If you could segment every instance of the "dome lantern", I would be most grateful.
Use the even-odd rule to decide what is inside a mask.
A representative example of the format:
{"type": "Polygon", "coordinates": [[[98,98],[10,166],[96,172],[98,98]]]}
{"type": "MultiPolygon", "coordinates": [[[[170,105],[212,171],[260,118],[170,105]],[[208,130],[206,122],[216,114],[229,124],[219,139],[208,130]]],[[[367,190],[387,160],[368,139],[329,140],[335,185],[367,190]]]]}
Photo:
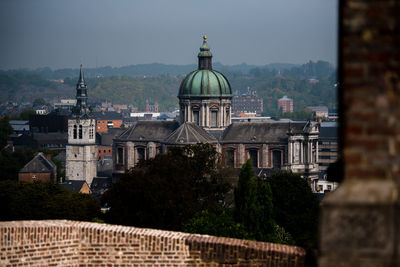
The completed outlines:
{"type": "Polygon", "coordinates": [[[198,69],[188,74],[183,80],[180,86],[178,96],[180,104],[180,119],[181,123],[188,122],[193,122],[207,130],[224,130],[231,122],[231,106],[232,92],[231,87],[226,77],[221,73],[212,69],[212,54],[208,45],[206,36],[204,36],[202,45],[198,54],[198,69]]]}

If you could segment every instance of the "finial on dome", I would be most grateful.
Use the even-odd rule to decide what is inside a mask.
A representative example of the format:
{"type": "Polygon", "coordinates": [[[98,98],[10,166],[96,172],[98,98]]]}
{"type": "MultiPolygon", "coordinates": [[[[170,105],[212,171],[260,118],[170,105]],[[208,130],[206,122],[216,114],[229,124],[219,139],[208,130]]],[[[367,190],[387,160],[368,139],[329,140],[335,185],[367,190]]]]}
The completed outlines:
{"type": "Polygon", "coordinates": [[[205,41],[207,39],[207,35],[204,35],[203,38],[205,41]]]}

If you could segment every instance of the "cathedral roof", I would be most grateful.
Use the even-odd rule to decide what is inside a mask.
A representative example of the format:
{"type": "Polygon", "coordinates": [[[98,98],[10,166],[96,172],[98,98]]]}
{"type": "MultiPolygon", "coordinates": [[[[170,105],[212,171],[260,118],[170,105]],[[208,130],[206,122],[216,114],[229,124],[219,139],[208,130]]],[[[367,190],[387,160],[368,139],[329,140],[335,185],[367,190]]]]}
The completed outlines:
{"type": "Polygon", "coordinates": [[[194,123],[185,122],[165,139],[165,143],[176,144],[182,143],[183,144],[207,143],[215,143],[217,142],[216,138],[211,135],[205,131],[205,130],[194,123]]]}
{"type": "Polygon", "coordinates": [[[187,75],[183,80],[180,86],[179,93],[178,97],[217,97],[232,97],[232,92],[231,87],[228,81],[225,76],[221,73],[212,69],[212,54],[206,40],[208,38],[204,35],[203,43],[201,47],[198,56],[199,63],[198,66],[198,70],[192,72],[187,75]]]}
{"type": "Polygon", "coordinates": [[[185,77],[180,86],[179,93],[179,97],[201,96],[203,97],[224,96],[231,97],[232,93],[230,85],[228,81],[223,74],[217,71],[213,70],[197,70],[190,73],[185,77]]]}
{"type": "Polygon", "coordinates": [[[129,128],[116,138],[117,140],[136,141],[162,141],[168,136],[175,130],[179,127],[178,122],[174,121],[139,121],[129,128]]]}
{"type": "Polygon", "coordinates": [[[288,138],[289,128],[291,133],[301,133],[306,123],[304,122],[290,122],[292,123],[284,122],[235,122],[230,125],[225,131],[221,141],[223,143],[259,143],[280,142],[286,142],[288,138]]]}

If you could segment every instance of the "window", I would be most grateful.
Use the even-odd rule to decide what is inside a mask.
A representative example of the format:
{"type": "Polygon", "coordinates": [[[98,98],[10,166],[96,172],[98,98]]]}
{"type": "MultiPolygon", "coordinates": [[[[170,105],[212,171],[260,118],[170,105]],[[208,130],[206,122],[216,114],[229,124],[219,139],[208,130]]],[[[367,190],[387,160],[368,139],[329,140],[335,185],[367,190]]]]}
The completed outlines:
{"type": "Polygon", "coordinates": [[[216,111],[212,111],[211,114],[211,127],[217,127],[217,120],[218,112],[216,111]]]}
{"type": "Polygon", "coordinates": [[[200,111],[197,110],[193,111],[193,115],[194,123],[198,125],[199,125],[199,112],[200,111]]]}
{"type": "Polygon", "coordinates": [[[82,131],[82,125],[79,125],[79,139],[82,139],[83,134],[82,131]]]}
{"type": "Polygon", "coordinates": [[[223,154],[224,158],[224,166],[227,167],[234,167],[234,156],[235,150],[233,149],[225,149],[223,154]]]}
{"type": "Polygon", "coordinates": [[[259,167],[258,166],[258,150],[256,149],[251,149],[248,151],[249,157],[252,161],[252,166],[255,168],[259,167]]]}
{"type": "Polygon", "coordinates": [[[145,158],[145,148],[139,147],[137,149],[137,157],[138,161],[146,159],[145,158]]]}
{"type": "Polygon", "coordinates": [[[331,185],[327,185],[327,190],[331,191],[332,190],[332,186],[331,185]]]}
{"type": "Polygon", "coordinates": [[[122,165],[123,163],[123,149],[122,147],[118,147],[117,152],[117,160],[118,164],[122,165]]]}
{"type": "Polygon", "coordinates": [[[89,129],[89,139],[93,139],[94,137],[94,133],[93,129],[89,129]]]}
{"type": "Polygon", "coordinates": [[[274,151],[273,152],[273,168],[276,169],[281,169],[282,161],[282,155],[281,151],[277,150],[276,150],[274,151]]]}
{"type": "Polygon", "coordinates": [[[77,125],[74,125],[73,134],[73,139],[77,139],[77,125]]]}

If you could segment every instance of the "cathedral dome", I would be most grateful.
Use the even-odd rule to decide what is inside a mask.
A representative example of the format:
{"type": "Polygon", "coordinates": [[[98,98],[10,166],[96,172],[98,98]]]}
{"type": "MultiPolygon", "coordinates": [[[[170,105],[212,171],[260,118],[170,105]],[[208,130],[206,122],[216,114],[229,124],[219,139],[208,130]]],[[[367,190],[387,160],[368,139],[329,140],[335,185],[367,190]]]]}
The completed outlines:
{"type": "Polygon", "coordinates": [[[192,72],[187,75],[183,80],[180,86],[178,98],[194,97],[231,97],[232,93],[230,85],[228,81],[224,75],[219,72],[212,69],[212,54],[206,40],[207,38],[205,35],[203,38],[203,43],[198,54],[198,58],[199,62],[198,66],[198,70],[192,72]]]}
{"type": "Polygon", "coordinates": [[[228,81],[223,74],[217,71],[213,70],[197,70],[190,73],[185,77],[180,86],[179,93],[179,97],[202,96],[206,97],[211,96],[226,96],[231,97],[232,93],[230,85],[228,81]]]}

